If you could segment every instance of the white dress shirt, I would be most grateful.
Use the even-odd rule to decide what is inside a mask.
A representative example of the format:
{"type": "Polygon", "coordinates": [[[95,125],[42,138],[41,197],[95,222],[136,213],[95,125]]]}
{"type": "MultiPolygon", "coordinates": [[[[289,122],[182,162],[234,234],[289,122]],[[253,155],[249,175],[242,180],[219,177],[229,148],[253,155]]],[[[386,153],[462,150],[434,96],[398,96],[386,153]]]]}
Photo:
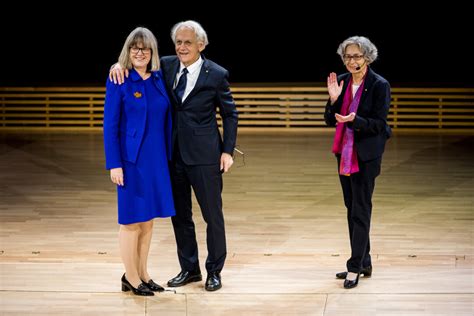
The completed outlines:
{"type": "Polygon", "coordinates": [[[173,88],[173,89],[176,88],[177,84],[179,81],[180,77],[182,74],[182,69],[187,68],[188,72],[187,77],[187,81],[185,91],[183,95],[182,102],[183,102],[194,88],[195,86],[201,70],[203,62],[203,60],[200,55],[198,60],[189,66],[185,67],[184,64],[180,63],[180,68],[176,76],[175,81],[173,88]]]}
{"type": "Polygon", "coordinates": [[[356,93],[360,86],[360,83],[359,85],[353,84],[352,85],[352,97],[355,98],[356,93]]]}

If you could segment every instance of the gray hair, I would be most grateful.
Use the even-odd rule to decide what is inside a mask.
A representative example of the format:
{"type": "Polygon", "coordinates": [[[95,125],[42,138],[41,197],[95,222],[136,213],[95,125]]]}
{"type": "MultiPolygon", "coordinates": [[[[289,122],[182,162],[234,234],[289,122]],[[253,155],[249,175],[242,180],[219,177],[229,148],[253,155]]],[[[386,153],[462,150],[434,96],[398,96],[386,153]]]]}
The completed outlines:
{"type": "Polygon", "coordinates": [[[160,61],[158,51],[158,46],[157,41],[155,37],[152,32],[148,29],[143,27],[137,27],[129,34],[124,44],[118,60],[118,62],[122,68],[130,69],[133,67],[130,56],[130,48],[140,44],[145,48],[151,48],[151,67],[149,63],[147,68],[152,71],[156,71],[160,69],[160,61]]]}
{"type": "Polygon", "coordinates": [[[178,23],[174,25],[171,31],[171,37],[174,43],[176,44],[176,35],[177,31],[183,28],[189,29],[195,32],[196,38],[198,42],[202,42],[204,45],[204,47],[208,45],[209,44],[208,39],[206,32],[203,28],[198,22],[191,20],[186,20],[188,21],[183,21],[178,23]]]}
{"type": "Polygon", "coordinates": [[[347,46],[352,45],[357,45],[361,51],[364,57],[368,64],[370,64],[377,59],[378,55],[378,51],[376,47],[368,38],[361,36],[352,36],[343,41],[339,46],[337,50],[337,55],[338,53],[343,61],[344,61],[343,57],[345,53],[347,46]]]}

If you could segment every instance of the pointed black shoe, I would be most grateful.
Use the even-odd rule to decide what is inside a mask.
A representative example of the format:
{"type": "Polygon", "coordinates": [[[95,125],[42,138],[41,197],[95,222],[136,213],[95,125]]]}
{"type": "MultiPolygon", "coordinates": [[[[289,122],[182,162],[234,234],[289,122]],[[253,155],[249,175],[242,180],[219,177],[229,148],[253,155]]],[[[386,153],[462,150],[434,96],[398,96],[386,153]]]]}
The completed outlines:
{"type": "Polygon", "coordinates": [[[151,291],[156,292],[162,292],[166,290],[161,286],[157,284],[151,279],[147,282],[141,280],[151,291]]]}
{"type": "Polygon", "coordinates": [[[122,290],[123,292],[132,291],[135,295],[148,296],[154,296],[154,293],[143,283],[142,283],[137,287],[139,288],[134,288],[131,284],[126,278],[124,273],[121,279],[122,286],[122,290]]]}
{"type": "Polygon", "coordinates": [[[177,276],[170,280],[167,283],[169,287],[179,287],[187,284],[193,282],[197,282],[202,280],[202,276],[200,271],[190,271],[182,270],[177,276]]]}
{"type": "Polygon", "coordinates": [[[222,286],[221,277],[219,272],[209,272],[206,281],[205,286],[205,290],[210,291],[214,291],[219,290],[222,286]]]}
{"type": "Polygon", "coordinates": [[[344,288],[346,289],[350,289],[356,287],[358,284],[360,273],[358,273],[356,279],[354,280],[349,280],[345,279],[344,284],[344,288]]]}
{"type": "MultiPolygon", "coordinates": [[[[368,266],[368,267],[362,269],[360,272],[361,275],[364,275],[364,277],[371,277],[372,271],[372,266],[368,266]]],[[[339,272],[341,273],[337,273],[336,276],[337,279],[345,279],[347,275],[347,272],[339,272]]]]}

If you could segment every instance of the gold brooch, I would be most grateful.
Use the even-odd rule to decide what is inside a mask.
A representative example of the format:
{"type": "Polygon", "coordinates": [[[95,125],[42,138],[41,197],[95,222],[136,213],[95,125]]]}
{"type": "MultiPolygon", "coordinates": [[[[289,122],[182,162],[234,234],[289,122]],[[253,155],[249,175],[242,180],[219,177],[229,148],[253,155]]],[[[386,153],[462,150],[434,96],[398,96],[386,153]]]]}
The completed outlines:
{"type": "Polygon", "coordinates": [[[142,96],[142,94],[141,93],[137,91],[137,92],[134,93],[134,97],[137,98],[141,98],[142,96]]]}

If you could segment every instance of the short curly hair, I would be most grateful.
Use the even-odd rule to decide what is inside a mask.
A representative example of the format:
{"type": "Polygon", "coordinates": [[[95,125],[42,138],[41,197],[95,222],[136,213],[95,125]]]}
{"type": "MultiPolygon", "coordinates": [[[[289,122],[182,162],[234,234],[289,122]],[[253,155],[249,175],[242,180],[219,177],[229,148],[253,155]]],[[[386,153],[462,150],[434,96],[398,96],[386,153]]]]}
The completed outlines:
{"type": "Polygon", "coordinates": [[[339,46],[337,50],[337,55],[338,53],[343,61],[344,61],[343,57],[345,53],[347,46],[352,45],[357,45],[360,49],[363,54],[367,64],[370,64],[377,59],[378,55],[378,50],[374,44],[367,38],[362,36],[352,36],[343,41],[339,46]]]}

